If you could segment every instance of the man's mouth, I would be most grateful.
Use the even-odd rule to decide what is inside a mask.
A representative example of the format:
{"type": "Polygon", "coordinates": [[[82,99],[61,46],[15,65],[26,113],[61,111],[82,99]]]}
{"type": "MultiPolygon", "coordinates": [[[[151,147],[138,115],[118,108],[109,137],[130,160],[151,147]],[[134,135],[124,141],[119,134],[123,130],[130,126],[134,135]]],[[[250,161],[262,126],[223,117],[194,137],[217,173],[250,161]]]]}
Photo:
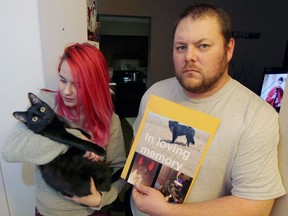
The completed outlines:
{"type": "Polygon", "coordinates": [[[199,68],[195,67],[194,65],[188,64],[186,66],[185,64],[184,71],[185,72],[199,72],[199,68]]]}

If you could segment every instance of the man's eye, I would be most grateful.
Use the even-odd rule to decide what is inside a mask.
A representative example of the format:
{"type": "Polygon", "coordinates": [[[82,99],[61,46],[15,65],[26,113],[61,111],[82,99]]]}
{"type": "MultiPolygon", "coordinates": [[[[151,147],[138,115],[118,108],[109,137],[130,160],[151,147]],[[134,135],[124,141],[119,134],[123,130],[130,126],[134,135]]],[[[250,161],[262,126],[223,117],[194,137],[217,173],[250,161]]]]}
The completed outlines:
{"type": "Polygon", "coordinates": [[[32,116],[32,121],[35,122],[38,120],[38,117],[34,116],[33,118],[32,116]]]}
{"type": "Polygon", "coordinates": [[[46,108],[45,107],[41,107],[40,110],[40,112],[44,113],[46,110],[46,108]]]}
{"type": "Polygon", "coordinates": [[[183,45],[179,46],[178,47],[177,45],[176,50],[185,50],[187,46],[183,45]]]}
{"type": "Polygon", "coordinates": [[[199,48],[205,49],[209,47],[211,47],[207,44],[201,44],[200,43],[199,48]]]}

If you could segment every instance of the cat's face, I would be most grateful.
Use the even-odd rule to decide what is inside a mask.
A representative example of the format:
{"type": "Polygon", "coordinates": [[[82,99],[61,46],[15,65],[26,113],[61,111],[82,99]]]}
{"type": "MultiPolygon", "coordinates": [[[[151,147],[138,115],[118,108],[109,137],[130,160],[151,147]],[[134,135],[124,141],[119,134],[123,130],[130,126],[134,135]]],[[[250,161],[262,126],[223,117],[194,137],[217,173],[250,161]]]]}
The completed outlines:
{"type": "Polygon", "coordinates": [[[27,127],[31,130],[36,133],[39,133],[45,129],[47,125],[49,125],[54,118],[55,114],[54,110],[49,107],[46,103],[41,100],[35,95],[31,93],[28,94],[28,95],[31,105],[28,109],[27,111],[22,112],[18,111],[13,113],[13,116],[20,121],[27,125],[27,127]]]}

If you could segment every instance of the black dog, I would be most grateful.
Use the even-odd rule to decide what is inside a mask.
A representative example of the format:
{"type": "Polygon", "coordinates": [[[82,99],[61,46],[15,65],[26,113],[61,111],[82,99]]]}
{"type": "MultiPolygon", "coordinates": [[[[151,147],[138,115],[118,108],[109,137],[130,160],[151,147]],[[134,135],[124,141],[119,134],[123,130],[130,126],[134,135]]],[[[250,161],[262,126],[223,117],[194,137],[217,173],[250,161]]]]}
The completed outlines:
{"type": "Polygon", "coordinates": [[[180,124],[176,121],[169,120],[169,128],[172,133],[172,141],[169,143],[174,143],[178,136],[182,136],[185,135],[187,140],[187,145],[189,146],[190,143],[195,144],[194,135],[195,137],[195,131],[192,127],[183,125],[180,124]]]}
{"type": "Polygon", "coordinates": [[[167,202],[174,203],[183,203],[183,199],[182,190],[183,184],[182,186],[179,182],[177,185],[177,181],[173,181],[169,179],[167,180],[166,180],[164,184],[161,188],[160,191],[164,196],[167,202]]]}

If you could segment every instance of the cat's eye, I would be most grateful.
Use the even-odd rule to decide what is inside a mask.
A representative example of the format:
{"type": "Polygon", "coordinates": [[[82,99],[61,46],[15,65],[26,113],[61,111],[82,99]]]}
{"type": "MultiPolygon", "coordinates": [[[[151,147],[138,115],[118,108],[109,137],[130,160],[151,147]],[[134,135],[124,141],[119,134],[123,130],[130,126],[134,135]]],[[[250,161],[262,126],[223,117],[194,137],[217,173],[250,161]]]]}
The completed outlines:
{"type": "Polygon", "coordinates": [[[40,109],[40,113],[41,111],[42,113],[46,111],[46,108],[45,107],[41,107],[40,109]]]}
{"type": "Polygon", "coordinates": [[[32,121],[35,122],[38,120],[38,117],[34,116],[33,118],[32,116],[32,121]]]}

